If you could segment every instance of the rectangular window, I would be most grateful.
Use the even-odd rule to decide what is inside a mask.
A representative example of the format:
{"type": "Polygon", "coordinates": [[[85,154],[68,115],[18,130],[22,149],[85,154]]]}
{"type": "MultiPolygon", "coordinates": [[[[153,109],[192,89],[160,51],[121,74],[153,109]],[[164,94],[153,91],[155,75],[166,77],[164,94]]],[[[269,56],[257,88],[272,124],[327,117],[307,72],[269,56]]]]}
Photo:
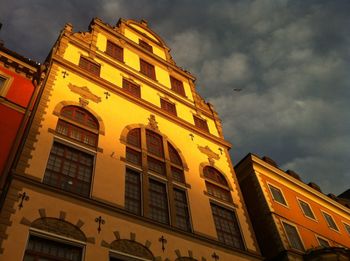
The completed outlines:
{"type": "Polygon", "coordinates": [[[344,222],[344,226],[348,234],[350,235],[350,225],[349,225],[345,223],[344,222]]]}
{"type": "Polygon", "coordinates": [[[171,90],[172,90],[178,94],[185,97],[186,96],[185,94],[184,85],[183,87],[183,82],[171,76],[170,75],[171,90]]]}
{"type": "Polygon", "coordinates": [[[206,186],[208,194],[219,199],[221,199],[228,202],[232,202],[232,198],[230,192],[231,191],[229,191],[211,183],[206,181],[206,186]]]}
{"type": "Polygon", "coordinates": [[[139,40],[139,45],[143,48],[151,52],[153,52],[153,49],[151,45],[150,45],[146,42],[140,39],[139,40]]]}
{"type": "Polygon", "coordinates": [[[301,240],[297,230],[295,226],[289,224],[284,222],[282,222],[283,225],[288,239],[290,244],[292,248],[302,251],[304,251],[304,248],[301,240]]]}
{"type": "Polygon", "coordinates": [[[128,147],[126,149],[126,160],[129,162],[139,165],[141,165],[142,161],[141,156],[141,152],[134,150],[128,147]]]}
{"type": "Polygon", "coordinates": [[[195,126],[207,132],[209,132],[209,127],[208,129],[207,121],[198,117],[193,115],[194,121],[195,126]]]}
{"type": "Polygon", "coordinates": [[[179,189],[174,188],[174,198],[176,217],[176,222],[175,226],[183,230],[187,231],[191,231],[191,227],[189,213],[187,202],[186,192],[179,189]]]}
{"type": "Polygon", "coordinates": [[[100,65],[93,62],[83,57],[80,57],[79,66],[83,69],[88,71],[97,76],[101,75],[100,74],[100,65]]]}
{"type": "Polygon", "coordinates": [[[278,202],[286,206],[287,206],[287,205],[281,190],[280,189],[273,186],[269,184],[268,186],[269,186],[273,199],[278,202]]]}
{"type": "Polygon", "coordinates": [[[123,48],[115,44],[108,40],[107,42],[106,53],[112,57],[120,61],[123,61],[123,48]]]}
{"type": "Polygon", "coordinates": [[[56,130],[58,133],[68,137],[72,139],[76,140],[94,147],[97,146],[97,139],[98,135],[94,133],[85,130],[67,122],[60,119],[59,120],[57,124],[56,130]]]}
{"type": "Polygon", "coordinates": [[[240,230],[238,224],[235,212],[211,203],[211,207],[215,225],[217,232],[218,240],[223,243],[239,249],[244,249],[244,247],[240,230]]]}
{"type": "Polygon", "coordinates": [[[140,174],[137,172],[133,171],[129,169],[126,169],[125,182],[125,209],[135,214],[140,215],[141,213],[141,185],[140,174]]]}
{"type": "Polygon", "coordinates": [[[167,176],[166,175],[165,163],[161,161],[160,161],[148,156],[148,168],[149,170],[157,173],[163,176],[167,176]]]}
{"type": "Polygon", "coordinates": [[[172,176],[173,180],[174,180],[181,183],[185,183],[184,174],[183,170],[181,169],[176,168],[172,166],[171,169],[172,176]]]}
{"type": "Polygon", "coordinates": [[[298,200],[301,208],[305,216],[306,216],[312,219],[315,219],[315,217],[313,213],[309,204],[301,200],[298,200]]]}
{"type": "Polygon", "coordinates": [[[45,172],[43,183],[77,194],[85,196],[89,196],[90,188],[93,166],[94,157],[91,155],[78,150],[59,143],[55,142],[52,147],[45,172]]]}
{"type": "Polygon", "coordinates": [[[176,108],[175,104],[172,103],[166,100],[161,98],[160,100],[161,104],[161,108],[166,111],[175,116],[177,116],[176,108]]]}
{"type": "Polygon", "coordinates": [[[28,242],[23,260],[27,261],[42,260],[70,261],[78,261],[82,260],[82,248],[77,246],[71,245],[64,243],[42,238],[35,236],[31,235],[28,242]]]}
{"type": "Polygon", "coordinates": [[[123,79],[122,86],[124,91],[130,94],[135,97],[139,98],[141,97],[140,86],[125,79],[123,79]]]}
{"type": "Polygon", "coordinates": [[[330,247],[330,245],[329,241],[317,236],[317,240],[318,240],[320,246],[323,247],[330,247]]]}
{"type": "Polygon", "coordinates": [[[5,78],[1,76],[0,77],[0,94],[1,94],[4,87],[5,86],[6,78],[5,78]]]}
{"type": "Polygon", "coordinates": [[[140,72],[145,75],[154,80],[156,80],[155,69],[154,65],[151,64],[141,59],[140,60],[140,72]]]}
{"type": "Polygon", "coordinates": [[[156,181],[152,179],[149,179],[149,214],[150,218],[154,220],[162,223],[169,224],[168,203],[167,196],[166,185],[160,182],[156,181]]]}
{"type": "Polygon", "coordinates": [[[339,231],[339,230],[336,224],[331,215],[328,214],[324,212],[322,212],[323,215],[329,227],[335,230],[339,231]]]}

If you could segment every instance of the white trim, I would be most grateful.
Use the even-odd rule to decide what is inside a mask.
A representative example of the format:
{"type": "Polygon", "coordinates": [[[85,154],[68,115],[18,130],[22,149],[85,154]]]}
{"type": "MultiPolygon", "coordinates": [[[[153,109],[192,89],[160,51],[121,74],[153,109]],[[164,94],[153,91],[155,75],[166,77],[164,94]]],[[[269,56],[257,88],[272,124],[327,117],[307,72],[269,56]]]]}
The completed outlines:
{"type": "Polygon", "coordinates": [[[304,216],[309,219],[317,222],[317,219],[315,214],[313,210],[312,209],[310,204],[304,200],[299,198],[300,197],[296,197],[300,208],[304,216]],[[300,203],[302,202],[306,204],[307,204],[310,209],[310,210],[313,215],[313,217],[311,217],[307,215],[306,214],[300,203]]]}
{"type": "Polygon", "coordinates": [[[298,226],[293,223],[292,223],[289,221],[285,220],[281,220],[282,225],[283,229],[284,232],[287,238],[290,248],[291,248],[297,251],[304,252],[305,252],[305,245],[303,241],[301,236],[300,235],[298,228],[298,226]],[[293,247],[292,247],[288,234],[285,229],[284,223],[294,227],[295,228],[301,243],[303,248],[303,250],[297,249],[293,247]]]}
{"type": "Polygon", "coordinates": [[[326,241],[327,242],[329,247],[331,247],[331,245],[330,240],[329,240],[326,238],[322,236],[315,234],[315,236],[318,242],[320,247],[328,247],[326,246],[322,246],[320,242],[320,239],[326,241]]]}
{"type": "Polygon", "coordinates": [[[273,200],[275,202],[285,207],[289,208],[289,206],[285,196],[284,195],[283,190],[279,187],[267,181],[266,182],[266,183],[269,189],[271,197],[273,200]],[[274,198],[271,188],[272,187],[273,187],[279,190],[285,202],[285,204],[282,204],[284,203],[278,201],[278,200],[274,198]]]}
{"type": "Polygon", "coordinates": [[[350,224],[343,221],[342,222],[344,226],[344,228],[348,235],[350,236],[350,224]],[[349,228],[349,230],[345,227],[348,226],[349,228]]]}
{"type": "Polygon", "coordinates": [[[339,233],[340,233],[340,232],[339,228],[332,215],[329,213],[323,210],[321,210],[321,212],[327,224],[328,228],[339,233]],[[328,222],[327,218],[326,218],[325,214],[329,215],[333,221],[336,227],[336,229],[331,227],[329,223],[328,222]]]}

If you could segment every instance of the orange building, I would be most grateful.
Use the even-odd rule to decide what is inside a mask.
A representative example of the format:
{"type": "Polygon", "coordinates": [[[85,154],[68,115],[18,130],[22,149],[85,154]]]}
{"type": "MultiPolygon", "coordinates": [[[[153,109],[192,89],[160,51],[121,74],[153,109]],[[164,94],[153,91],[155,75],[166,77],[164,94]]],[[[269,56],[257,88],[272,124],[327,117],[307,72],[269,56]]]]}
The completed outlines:
{"type": "Polygon", "coordinates": [[[29,118],[31,109],[35,100],[34,95],[35,85],[38,83],[37,74],[39,67],[37,63],[22,56],[8,49],[2,44],[0,44],[0,194],[1,194],[6,177],[16,153],[22,135],[29,118]]]}
{"type": "Polygon", "coordinates": [[[195,79],[190,73],[176,66],[164,41],[150,29],[145,21],[121,20],[114,27],[95,18],[90,24],[88,32],[73,32],[73,25],[67,24],[63,29],[48,58],[42,89],[32,116],[32,121],[7,187],[7,192],[0,216],[0,230],[1,260],[99,260],[188,260],[258,260],[262,259],[228,152],[231,146],[223,137],[221,123],[212,105],[205,102],[196,92],[195,79]]]}
{"type": "Polygon", "coordinates": [[[249,154],[238,163],[235,168],[239,182],[263,256],[272,260],[350,260],[350,251],[345,249],[350,248],[350,209],[338,202],[337,197],[324,195],[315,183],[305,184],[295,172],[289,170],[285,171],[281,170],[274,161],[267,157],[260,158],[254,154],[249,154]]]}

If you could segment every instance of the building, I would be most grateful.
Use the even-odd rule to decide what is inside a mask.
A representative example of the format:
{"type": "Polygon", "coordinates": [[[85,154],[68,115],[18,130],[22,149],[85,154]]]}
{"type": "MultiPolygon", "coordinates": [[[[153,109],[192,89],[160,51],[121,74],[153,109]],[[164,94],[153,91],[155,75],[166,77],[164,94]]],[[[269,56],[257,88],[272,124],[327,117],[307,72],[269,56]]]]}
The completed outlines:
{"type": "Polygon", "coordinates": [[[146,21],[120,20],[115,27],[108,25],[95,18],[90,24],[88,32],[74,32],[71,24],[65,25],[46,62],[45,77],[42,82],[40,92],[14,168],[10,174],[0,220],[1,260],[36,260],[43,258],[54,260],[185,260],[262,260],[242,197],[228,151],[231,145],[223,137],[220,120],[212,105],[205,102],[196,92],[195,79],[191,74],[176,66],[164,41],[149,28],[146,21]]]}
{"type": "Polygon", "coordinates": [[[0,194],[1,194],[6,178],[6,173],[8,173],[16,153],[22,135],[29,118],[31,109],[35,101],[34,92],[36,84],[39,82],[38,77],[39,65],[35,62],[24,57],[5,47],[3,43],[0,43],[0,145],[0,194]]]}
{"type": "Polygon", "coordinates": [[[269,260],[349,260],[350,256],[350,214],[350,209],[344,205],[339,203],[337,198],[323,194],[318,186],[314,183],[305,184],[296,173],[290,170],[282,171],[273,160],[267,157],[260,158],[250,153],[235,166],[235,169],[239,182],[262,254],[269,260]]]}

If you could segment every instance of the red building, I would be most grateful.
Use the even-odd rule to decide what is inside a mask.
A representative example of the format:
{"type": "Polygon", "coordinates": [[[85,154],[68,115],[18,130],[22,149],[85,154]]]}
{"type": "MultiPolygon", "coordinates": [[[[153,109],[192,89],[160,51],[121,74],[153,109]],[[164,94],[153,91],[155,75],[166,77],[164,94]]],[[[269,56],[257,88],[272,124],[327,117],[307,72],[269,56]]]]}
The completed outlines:
{"type": "Polygon", "coordinates": [[[33,107],[34,99],[34,91],[37,80],[35,80],[38,71],[39,65],[35,62],[24,57],[4,47],[4,45],[0,43],[0,182],[0,191],[2,192],[4,181],[6,177],[5,173],[9,171],[26,124],[29,118],[31,109],[33,107]]]}

